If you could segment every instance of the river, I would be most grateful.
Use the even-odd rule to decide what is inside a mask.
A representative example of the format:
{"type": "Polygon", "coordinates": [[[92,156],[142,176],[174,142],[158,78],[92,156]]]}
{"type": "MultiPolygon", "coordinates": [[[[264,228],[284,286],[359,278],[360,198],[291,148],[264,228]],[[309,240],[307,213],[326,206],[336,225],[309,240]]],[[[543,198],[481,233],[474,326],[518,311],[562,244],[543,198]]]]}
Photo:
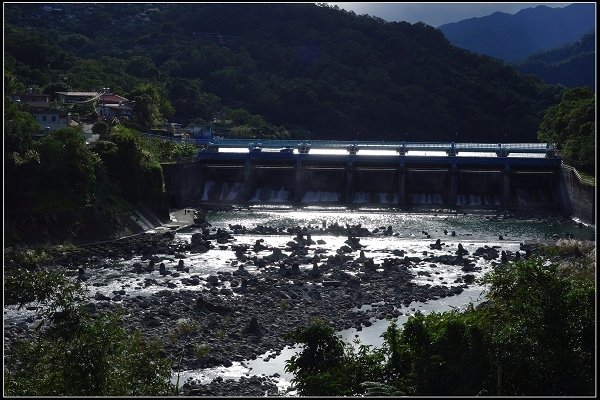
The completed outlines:
{"type": "MultiPolygon", "coordinates": [[[[325,227],[335,223],[342,226],[360,224],[371,231],[378,229],[382,231],[392,225],[394,235],[376,238],[364,238],[360,241],[370,250],[369,254],[378,262],[393,249],[404,248],[415,254],[428,250],[433,238],[443,238],[443,242],[455,245],[460,242],[471,253],[479,246],[497,246],[503,250],[518,251],[521,243],[527,241],[550,241],[560,237],[570,237],[587,240],[594,240],[595,231],[576,221],[551,215],[526,218],[485,212],[467,214],[454,212],[424,213],[404,213],[375,208],[371,209],[348,210],[342,207],[309,207],[300,210],[286,207],[276,209],[260,207],[250,209],[210,213],[208,219],[214,227],[226,228],[232,225],[240,225],[252,230],[259,225],[286,229],[295,226],[325,227]]],[[[299,351],[300,347],[285,347],[280,354],[270,358],[270,352],[261,355],[255,360],[236,362],[229,368],[220,367],[207,369],[185,371],[179,375],[180,385],[189,379],[206,384],[217,376],[235,380],[243,376],[255,375],[274,376],[281,393],[292,396],[297,393],[290,386],[293,375],[285,372],[285,362],[299,351]]],[[[400,326],[415,312],[442,312],[461,308],[470,303],[477,304],[485,299],[485,287],[475,284],[457,295],[426,302],[414,302],[399,309],[403,313],[396,320],[400,326]]],[[[371,326],[359,329],[352,328],[339,331],[340,337],[349,343],[358,338],[361,344],[379,346],[383,343],[382,334],[389,326],[390,320],[373,318],[371,326]]],[[[415,283],[424,284],[431,283],[436,279],[451,282],[457,278],[456,269],[449,267],[436,271],[437,276],[417,275],[415,283]]],[[[322,235],[313,235],[313,239],[324,239],[330,252],[344,243],[345,237],[322,235]]],[[[478,259],[478,265],[483,268],[475,274],[478,278],[490,270],[491,262],[478,259]]],[[[280,245],[288,240],[290,236],[270,236],[265,240],[274,245],[280,245]]],[[[222,268],[227,261],[207,253],[205,258],[215,260],[222,268]]],[[[243,240],[249,244],[261,237],[250,235],[243,240]]],[[[426,266],[414,269],[414,273],[431,272],[426,266]]],[[[371,309],[373,305],[368,304],[360,308],[371,309]]]]}
{"type": "MultiPolygon", "coordinates": [[[[468,273],[475,277],[475,281],[467,285],[464,280],[466,273],[460,267],[438,261],[455,253],[460,244],[472,256],[482,249],[514,255],[525,241],[555,241],[559,238],[594,240],[595,230],[572,220],[554,215],[515,216],[485,212],[403,212],[377,208],[352,210],[337,207],[325,208],[252,207],[225,211],[209,211],[206,216],[211,232],[222,230],[232,233],[231,238],[203,252],[187,251],[179,257],[172,253],[154,255],[172,272],[183,258],[187,269],[166,276],[153,269],[143,274],[134,271],[135,264],[146,263],[148,258],[142,254],[116,259],[109,259],[98,254],[100,261],[86,268],[87,279],[85,283],[91,299],[104,307],[107,303],[138,307],[143,302],[161,303],[155,299],[166,292],[222,295],[226,290],[230,300],[243,299],[246,295],[238,291],[233,279],[224,279],[225,274],[231,278],[242,269],[250,276],[278,276],[275,267],[257,265],[253,260],[265,260],[278,248],[284,257],[292,256],[299,260],[298,273],[308,276],[315,259],[325,266],[325,261],[338,255],[348,241],[347,235],[336,234],[332,227],[360,227],[368,230],[368,235],[359,237],[360,245],[348,251],[351,260],[323,273],[323,281],[337,274],[336,267],[344,271],[345,275],[364,278],[364,290],[369,287],[369,275],[378,279],[387,273],[382,266],[391,258],[400,254],[414,258],[408,269],[411,285],[423,288],[442,288],[444,292],[433,300],[417,301],[413,298],[400,302],[386,296],[396,293],[382,283],[371,283],[370,301],[362,303],[341,311],[343,317],[338,318],[339,334],[348,343],[358,338],[362,344],[377,346],[382,344],[381,335],[389,324],[390,310],[394,309],[398,325],[402,324],[415,312],[442,312],[483,301],[486,290],[476,280],[491,269],[497,261],[482,256],[472,257],[472,268],[468,273]],[[306,227],[314,243],[306,246],[314,258],[296,256],[290,245],[296,235],[289,230],[306,227]],[[241,259],[233,249],[244,245],[249,249],[241,259]],[[360,258],[371,259],[373,270],[367,272],[360,258]],[[207,281],[219,274],[219,291],[207,281]],[[362,323],[349,322],[348,315],[356,316],[362,323]],[[121,293],[109,300],[111,293],[121,293]],[[439,239],[439,247],[431,246],[439,239]],[[259,243],[264,247],[251,249],[259,243]],[[364,252],[359,259],[359,247],[364,252]]],[[[283,395],[296,395],[290,384],[293,376],[285,372],[285,363],[299,348],[290,346],[259,354],[255,358],[233,357],[229,367],[188,369],[173,374],[173,382],[205,384],[217,377],[236,380],[254,375],[268,376],[283,395]]],[[[329,293],[319,280],[301,282],[292,276],[278,281],[285,295],[299,293],[306,296],[320,290],[325,297],[329,293]]],[[[4,308],[5,327],[26,323],[29,328],[36,324],[35,305],[18,310],[11,306],[4,308]]],[[[177,231],[172,242],[185,247],[202,228],[177,231]]],[[[275,322],[271,326],[279,331],[269,338],[283,335],[290,326],[275,322]]],[[[342,287],[333,295],[347,294],[342,287]]],[[[266,317],[271,311],[256,309],[266,317]]],[[[75,280],[78,271],[69,271],[75,280]]],[[[181,212],[172,214],[176,219],[181,212]]]]}

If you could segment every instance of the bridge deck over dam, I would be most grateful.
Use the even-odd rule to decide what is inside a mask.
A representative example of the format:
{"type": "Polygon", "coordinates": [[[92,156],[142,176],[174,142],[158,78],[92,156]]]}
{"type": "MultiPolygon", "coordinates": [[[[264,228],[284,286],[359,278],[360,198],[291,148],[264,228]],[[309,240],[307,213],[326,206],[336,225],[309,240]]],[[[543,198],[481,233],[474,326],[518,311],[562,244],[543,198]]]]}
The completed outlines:
{"type": "Polygon", "coordinates": [[[363,142],[307,141],[215,140],[207,142],[194,160],[164,168],[168,193],[171,203],[182,206],[201,203],[242,204],[341,205],[352,206],[371,205],[397,207],[505,208],[560,208],[559,181],[561,161],[555,154],[554,146],[543,143],[492,144],[462,143],[363,142]]]}

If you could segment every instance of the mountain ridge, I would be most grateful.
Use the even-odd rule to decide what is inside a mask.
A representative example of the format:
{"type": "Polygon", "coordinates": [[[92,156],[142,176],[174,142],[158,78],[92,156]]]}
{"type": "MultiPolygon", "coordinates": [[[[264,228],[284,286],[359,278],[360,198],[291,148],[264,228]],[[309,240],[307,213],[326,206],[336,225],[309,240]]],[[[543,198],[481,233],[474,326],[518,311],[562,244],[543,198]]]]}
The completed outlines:
{"type": "Polygon", "coordinates": [[[561,84],[568,87],[587,86],[595,89],[595,61],[596,57],[595,52],[595,33],[592,32],[585,35],[579,40],[554,49],[534,54],[523,61],[515,65],[518,70],[527,74],[533,74],[542,78],[545,82],[553,84],[561,84]]]}
{"type": "Polygon", "coordinates": [[[438,27],[453,45],[472,51],[510,62],[518,62],[536,52],[558,47],[569,42],[577,40],[584,34],[595,29],[595,4],[589,3],[574,3],[568,6],[560,8],[554,8],[541,5],[521,10],[515,14],[497,12],[487,16],[474,18],[442,25],[438,27]]]}

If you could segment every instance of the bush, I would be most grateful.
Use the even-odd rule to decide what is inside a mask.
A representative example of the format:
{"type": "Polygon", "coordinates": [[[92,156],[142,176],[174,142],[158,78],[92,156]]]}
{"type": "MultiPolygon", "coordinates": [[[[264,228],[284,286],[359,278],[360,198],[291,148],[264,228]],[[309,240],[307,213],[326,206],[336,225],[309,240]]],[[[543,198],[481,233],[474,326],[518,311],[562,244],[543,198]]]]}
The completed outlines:
{"type": "Polygon", "coordinates": [[[371,350],[364,345],[354,352],[337,337],[334,330],[321,321],[297,330],[291,336],[296,342],[305,344],[303,351],[288,362],[286,370],[295,374],[294,381],[302,395],[355,395],[360,394],[434,396],[466,396],[489,395],[530,396],[588,396],[594,394],[595,318],[595,295],[594,280],[577,273],[566,273],[555,265],[540,259],[531,259],[511,264],[500,265],[483,279],[490,287],[486,302],[476,308],[471,306],[462,312],[455,311],[425,315],[418,313],[410,317],[401,330],[393,322],[384,334],[384,344],[381,349],[371,350]]]}
{"type": "Polygon", "coordinates": [[[14,396],[137,396],[166,395],[172,393],[174,389],[170,382],[171,371],[170,362],[162,357],[162,351],[157,343],[145,340],[138,330],[130,331],[123,328],[120,313],[106,313],[93,317],[78,306],[76,299],[82,292],[80,285],[54,272],[40,271],[36,272],[16,271],[6,278],[5,291],[8,302],[23,305],[32,301],[41,302],[41,312],[51,324],[45,329],[40,329],[32,339],[16,343],[13,350],[7,358],[4,372],[5,382],[5,395],[14,396]]]}
{"type": "Polygon", "coordinates": [[[70,326],[71,335],[66,336],[50,330],[47,334],[19,345],[8,361],[5,373],[6,394],[20,396],[134,396],[167,395],[174,392],[170,382],[170,361],[160,358],[160,349],[157,344],[144,340],[139,331],[128,332],[123,328],[118,314],[104,314],[94,319],[88,316],[82,317],[77,326],[70,326]]]}
{"type": "Polygon", "coordinates": [[[594,174],[595,158],[595,92],[590,88],[584,86],[565,90],[560,103],[549,108],[546,112],[537,132],[538,139],[557,144],[565,160],[570,164],[590,174],[594,174]]]}
{"type": "Polygon", "coordinates": [[[286,336],[305,345],[301,353],[291,358],[286,364],[285,371],[295,373],[294,383],[302,395],[322,396],[345,395],[351,395],[363,392],[370,389],[359,386],[362,382],[374,380],[381,376],[381,368],[382,354],[377,351],[370,352],[370,346],[361,345],[358,341],[354,343],[356,347],[346,344],[336,335],[334,330],[324,320],[316,319],[307,327],[298,329],[286,336]]]}

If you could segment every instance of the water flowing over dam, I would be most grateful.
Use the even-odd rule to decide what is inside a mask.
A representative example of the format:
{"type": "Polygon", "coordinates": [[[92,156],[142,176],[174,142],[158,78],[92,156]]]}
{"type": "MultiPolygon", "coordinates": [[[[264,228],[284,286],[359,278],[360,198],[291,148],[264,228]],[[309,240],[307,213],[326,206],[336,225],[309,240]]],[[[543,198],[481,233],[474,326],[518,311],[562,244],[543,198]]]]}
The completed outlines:
{"type": "Polygon", "coordinates": [[[561,159],[556,156],[554,146],[544,143],[491,144],[463,143],[358,142],[273,140],[269,141],[247,140],[219,140],[211,142],[199,152],[197,158],[184,163],[164,166],[167,194],[172,205],[181,207],[202,204],[284,204],[292,206],[320,205],[354,207],[368,206],[406,208],[456,208],[561,209],[563,200],[560,188],[561,159]]]}

